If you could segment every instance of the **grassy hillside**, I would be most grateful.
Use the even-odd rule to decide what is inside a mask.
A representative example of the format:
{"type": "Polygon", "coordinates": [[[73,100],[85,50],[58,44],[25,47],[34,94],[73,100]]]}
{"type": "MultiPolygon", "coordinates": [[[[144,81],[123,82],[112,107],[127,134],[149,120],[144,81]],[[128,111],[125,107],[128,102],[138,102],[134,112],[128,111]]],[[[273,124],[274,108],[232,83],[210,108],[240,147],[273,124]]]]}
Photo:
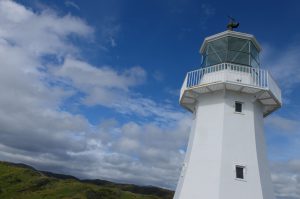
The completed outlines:
{"type": "Polygon", "coordinates": [[[101,180],[85,180],[81,181],[74,177],[46,172],[38,171],[31,167],[20,164],[14,164],[0,161],[0,199],[7,199],[62,199],[171,199],[173,195],[173,192],[155,187],[146,187],[123,184],[118,184],[101,180]]]}

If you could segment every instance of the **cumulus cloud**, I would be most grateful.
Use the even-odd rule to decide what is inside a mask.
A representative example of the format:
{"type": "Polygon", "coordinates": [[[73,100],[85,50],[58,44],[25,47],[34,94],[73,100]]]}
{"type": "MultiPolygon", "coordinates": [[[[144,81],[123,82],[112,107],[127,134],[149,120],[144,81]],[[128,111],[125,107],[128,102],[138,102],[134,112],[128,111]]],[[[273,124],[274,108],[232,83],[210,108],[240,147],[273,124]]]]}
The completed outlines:
{"type": "MultiPolygon", "coordinates": [[[[189,126],[189,115],[179,112],[170,104],[162,104],[133,91],[133,89],[146,81],[147,73],[141,66],[135,66],[119,71],[110,66],[95,66],[90,64],[81,57],[80,48],[71,41],[75,38],[89,40],[93,40],[94,29],[81,19],[68,14],[63,16],[59,15],[53,10],[46,9],[36,12],[13,1],[0,1],[0,57],[1,63],[0,88],[3,93],[0,97],[0,159],[9,161],[26,163],[35,166],[40,169],[72,174],[83,178],[102,178],[126,182],[173,187],[176,183],[180,164],[183,158],[182,151],[185,147],[189,126]],[[134,114],[143,118],[157,118],[150,122],[145,121],[120,123],[116,118],[103,121],[98,125],[91,124],[85,115],[71,113],[64,109],[64,101],[80,93],[83,95],[79,103],[84,106],[104,106],[124,114],[134,114]]],[[[119,26],[109,26],[111,20],[107,20],[101,39],[103,44],[111,45],[119,26]]]]}
{"type": "Polygon", "coordinates": [[[1,81],[1,89],[4,94],[0,96],[0,103],[1,143],[9,146],[27,150],[39,150],[43,151],[60,150],[65,150],[68,144],[72,145],[75,150],[84,146],[72,139],[71,131],[76,134],[82,132],[88,124],[84,117],[57,110],[62,100],[71,94],[62,88],[49,86],[47,82],[41,81],[48,75],[40,71],[41,59],[42,55],[53,54],[58,55],[65,54],[70,51],[74,52],[75,47],[67,41],[67,37],[71,34],[77,34],[83,36],[87,36],[91,33],[92,29],[79,19],[69,16],[59,17],[53,13],[43,12],[40,14],[36,14],[22,6],[11,1],[0,1],[0,25],[2,26],[0,34],[1,81]],[[63,139],[70,139],[70,143],[63,144],[63,139]]]}
{"type": "MultiPolygon", "coordinates": [[[[115,17],[107,16],[101,20],[101,25],[100,25],[98,33],[100,34],[100,41],[104,43],[110,45],[108,46],[113,48],[117,46],[117,37],[120,31],[121,27],[119,23],[117,23],[117,19],[115,17]]],[[[102,49],[106,51],[108,51],[109,48],[107,46],[103,45],[102,44],[102,49]]]]}
{"type": "Polygon", "coordinates": [[[65,1],[65,5],[68,7],[70,7],[74,8],[78,10],[80,10],[80,8],[75,2],[71,1],[65,1]]]}
{"type": "Polygon", "coordinates": [[[300,159],[297,160],[295,159],[286,163],[282,163],[278,162],[272,165],[272,169],[274,172],[272,175],[272,179],[274,183],[276,196],[280,199],[296,199],[300,198],[300,159]]]}
{"type": "Polygon", "coordinates": [[[55,76],[58,77],[57,81],[61,81],[66,85],[75,89],[79,92],[86,94],[82,99],[82,103],[88,106],[92,106],[99,105],[111,108],[118,112],[125,114],[134,114],[144,116],[155,116],[157,122],[174,121],[178,120],[183,117],[185,114],[174,109],[173,106],[158,103],[148,98],[143,97],[138,93],[132,92],[131,88],[135,87],[145,82],[147,75],[145,70],[139,66],[132,67],[122,71],[117,71],[109,66],[96,67],[82,61],[72,58],[67,57],[62,65],[56,68],[52,71],[55,76]]]}
{"type": "MultiPolygon", "coordinates": [[[[139,124],[131,122],[122,125],[118,125],[114,122],[109,121],[102,124],[96,129],[96,131],[85,136],[86,142],[81,137],[79,143],[74,143],[82,145],[77,146],[78,150],[74,150],[74,146],[70,146],[70,140],[63,138],[56,140],[62,142],[66,145],[63,151],[53,151],[51,149],[42,151],[38,148],[31,151],[27,149],[0,144],[1,153],[0,158],[12,161],[20,161],[37,166],[41,169],[49,170],[66,173],[85,178],[99,178],[123,182],[128,182],[147,185],[155,185],[170,188],[174,188],[177,181],[180,170],[179,169],[185,155],[179,149],[184,148],[187,140],[189,128],[189,117],[180,122],[163,128],[163,129],[155,124],[139,124]],[[84,142],[86,147],[81,147],[84,142]]],[[[49,143],[45,147],[52,147],[54,150],[63,143],[49,143]]],[[[29,143],[28,139],[24,141],[29,143]]]]}
{"type": "Polygon", "coordinates": [[[269,134],[275,142],[279,142],[279,144],[269,146],[271,150],[271,166],[272,178],[274,186],[275,193],[277,198],[282,199],[296,199],[300,198],[300,194],[299,190],[300,186],[300,160],[299,156],[300,144],[300,133],[299,118],[291,118],[285,117],[278,115],[272,115],[266,119],[266,126],[271,134],[269,134]]]}
{"type": "Polygon", "coordinates": [[[116,175],[115,178],[120,180],[129,179],[133,180],[135,182],[146,184],[156,184],[165,187],[173,188],[177,181],[177,178],[179,174],[179,168],[183,160],[184,156],[178,149],[184,148],[187,140],[189,128],[189,116],[178,123],[167,126],[163,128],[153,123],[147,124],[139,124],[132,122],[130,122],[116,128],[112,127],[111,131],[116,132],[115,136],[109,138],[106,141],[109,150],[114,152],[114,158],[121,154],[126,157],[122,162],[116,159],[112,159],[108,158],[108,161],[117,161],[119,165],[115,165],[115,167],[120,167],[121,170],[126,169],[126,172],[116,175]]]}
{"type": "Polygon", "coordinates": [[[62,80],[79,90],[88,94],[87,98],[85,100],[86,105],[93,105],[100,104],[104,105],[112,103],[115,103],[111,101],[119,99],[123,93],[129,91],[129,87],[135,86],[143,82],[146,76],[146,72],[140,67],[133,67],[124,71],[121,73],[119,73],[108,66],[106,66],[99,68],[92,66],[85,62],[70,58],[66,58],[62,66],[54,72],[56,76],[63,78],[62,80]]]}
{"type": "Polygon", "coordinates": [[[289,92],[294,89],[299,85],[300,81],[300,70],[299,63],[300,59],[299,55],[300,51],[300,45],[297,41],[288,46],[284,48],[277,48],[271,45],[267,44],[263,44],[262,58],[262,62],[263,66],[270,70],[272,75],[273,75],[279,84],[284,90],[289,92]],[[277,51],[276,49],[281,49],[277,51]]]}
{"type": "MultiPolygon", "coordinates": [[[[147,82],[147,72],[140,66],[134,66],[121,70],[117,70],[112,66],[95,66],[89,63],[80,56],[80,48],[72,43],[73,38],[93,40],[95,30],[81,19],[70,15],[59,16],[55,11],[47,9],[36,12],[12,1],[0,1],[0,57],[1,63],[0,88],[3,93],[0,97],[0,160],[28,163],[41,169],[71,174],[83,178],[102,178],[116,181],[161,186],[171,188],[175,187],[180,172],[179,168],[183,160],[190,124],[190,116],[179,111],[170,104],[158,102],[133,91],[136,87],[147,82]],[[97,125],[91,124],[84,115],[69,112],[63,109],[64,100],[82,93],[79,103],[84,106],[104,106],[121,114],[130,114],[143,119],[135,121],[120,122],[117,118],[108,119],[97,125]]],[[[273,173],[277,196],[286,199],[299,197],[299,176],[294,174],[299,165],[296,157],[288,165],[288,171],[279,163],[274,164],[273,173]],[[286,181],[290,188],[285,186],[286,181]]],[[[103,45],[117,46],[116,36],[120,28],[112,19],[104,19],[101,41],[103,45]]],[[[298,127],[297,122],[275,116],[269,120],[269,124],[279,129],[294,132],[298,127]]]]}
{"type": "Polygon", "coordinates": [[[0,23],[1,27],[0,36],[2,40],[15,47],[25,48],[34,56],[45,54],[49,54],[64,55],[64,54],[76,51],[76,48],[69,42],[67,37],[73,35],[84,37],[91,36],[93,29],[80,19],[70,15],[66,15],[62,17],[58,16],[54,11],[48,10],[44,10],[39,14],[34,13],[23,6],[13,2],[7,1],[0,1],[0,23]]]}
{"type": "MultiPolygon", "coordinates": [[[[287,115],[274,114],[266,118],[266,126],[269,132],[269,136],[278,144],[269,146],[271,150],[271,166],[272,175],[276,196],[279,199],[296,199],[300,198],[299,190],[300,186],[299,175],[299,165],[300,157],[299,159],[300,133],[300,120],[299,115],[296,114],[287,116],[287,115]]],[[[294,94],[298,91],[300,81],[299,70],[299,59],[300,47],[299,42],[292,42],[289,46],[278,48],[269,44],[264,44],[261,58],[262,66],[268,69],[274,77],[282,90],[283,98],[283,105],[282,109],[286,109],[291,108],[295,113],[299,108],[296,104],[297,98],[294,94]]]]}
{"type": "Polygon", "coordinates": [[[295,119],[291,119],[277,115],[275,115],[266,119],[266,125],[267,125],[278,130],[282,133],[299,133],[300,125],[299,120],[295,119]]]}

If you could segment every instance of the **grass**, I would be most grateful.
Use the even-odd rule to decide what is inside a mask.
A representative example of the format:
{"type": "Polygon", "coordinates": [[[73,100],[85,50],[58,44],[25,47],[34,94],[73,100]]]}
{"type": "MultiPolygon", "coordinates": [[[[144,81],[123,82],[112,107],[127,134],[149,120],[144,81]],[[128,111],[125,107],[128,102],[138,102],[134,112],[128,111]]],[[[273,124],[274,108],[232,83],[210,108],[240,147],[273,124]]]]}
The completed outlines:
{"type": "Polygon", "coordinates": [[[27,168],[18,166],[5,162],[0,162],[0,198],[3,199],[168,199],[172,199],[172,191],[162,190],[156,187],[155,189],[159,190],[163,193],[161,197],[156,193],[150,194],[152,193],[142,194],[138,194],[142,191],[140,190],[136,193],[129,191],[128,187],[132,188],[131,190],[139,189],[143,188],[133,185],[124,185],[109,183],[109,186],[105,185],[98,185],[90,183],[82,182],[80,180],[72,179],[61,179],[44,175],[43,173],[32,168],[27,168]]]}

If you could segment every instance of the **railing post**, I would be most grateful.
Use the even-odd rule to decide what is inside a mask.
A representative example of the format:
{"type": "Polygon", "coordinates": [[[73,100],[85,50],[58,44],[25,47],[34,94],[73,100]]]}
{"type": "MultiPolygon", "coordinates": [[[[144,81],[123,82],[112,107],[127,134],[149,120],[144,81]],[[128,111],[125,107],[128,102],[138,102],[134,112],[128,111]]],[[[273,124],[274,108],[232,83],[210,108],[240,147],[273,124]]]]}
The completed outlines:
{"type": "Polygon", "coordinates": [[[266,88],[269,88],[269,72],[267,70],[267,77],[266,88]]]}
{"type": "Polygon", "coordinates": [[[188,77],[187,82],[187,87],[190,87],[191,77],[190,72],[188,72],[187,77],[188,77]]]}

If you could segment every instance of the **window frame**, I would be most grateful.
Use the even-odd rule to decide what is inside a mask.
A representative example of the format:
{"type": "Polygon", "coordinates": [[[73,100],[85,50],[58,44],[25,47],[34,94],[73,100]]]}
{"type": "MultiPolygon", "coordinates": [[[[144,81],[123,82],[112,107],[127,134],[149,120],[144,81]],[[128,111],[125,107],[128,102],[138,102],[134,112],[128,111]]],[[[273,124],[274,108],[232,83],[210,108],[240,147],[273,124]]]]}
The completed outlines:
{"type": "Polygon", "coordinates": [[[235,165],[234,170],[235,180],[242,181],[246,181],[246,175],[247,171],[246,169],[246,165],[236,164],[235,165]],[[242,169],[243,175],[242,177],[244,178],[240,178],[238,177],[237,168],[242,169]]]}
{"type": "Polygon", "coordinates": [[[243,108],[244,102],[239,101],[235,101],[234,104],[234,112],[240,114],[244,114],[243,108]],[[237,104],[240,104],[241,105],[240,110],[241,108],[241,111],[237,111],[237,104]]]}

